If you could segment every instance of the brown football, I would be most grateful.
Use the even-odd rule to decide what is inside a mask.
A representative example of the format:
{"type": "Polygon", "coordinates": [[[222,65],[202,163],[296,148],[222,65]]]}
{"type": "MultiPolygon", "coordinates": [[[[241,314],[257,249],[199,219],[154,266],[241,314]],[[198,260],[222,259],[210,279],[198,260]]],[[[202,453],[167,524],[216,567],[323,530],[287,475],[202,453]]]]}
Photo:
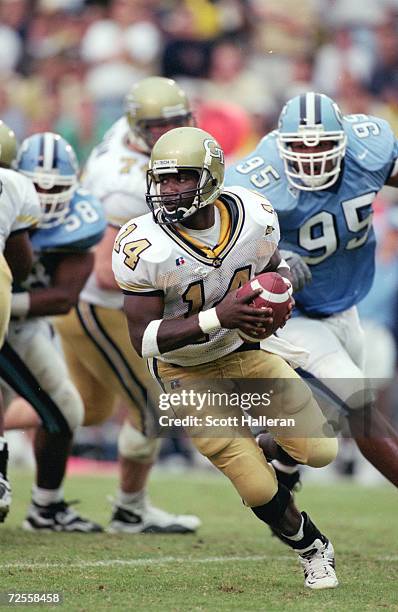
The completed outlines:
{"type": "MultiPolygon", "coordinates": [[[[291,302],[292,289],[289,281],[285,279],[277,272],[269,272],[260,274],[246,283],[238,290],[237,295],[239,297],[246,295],[251,291],[257,289],[262,289],[262,293],[255,298],[250,304],[254,307],[259,308],[271,308],[273,312],[273,321],[274,319],[273,332],[274,332],[283,325],[286,316],[289,310],[289,305],[291,302]]],[[[238,329],[239,334],[245,341],[258,342],[258,338],[254,336],[249,336],[238,329]]]]}

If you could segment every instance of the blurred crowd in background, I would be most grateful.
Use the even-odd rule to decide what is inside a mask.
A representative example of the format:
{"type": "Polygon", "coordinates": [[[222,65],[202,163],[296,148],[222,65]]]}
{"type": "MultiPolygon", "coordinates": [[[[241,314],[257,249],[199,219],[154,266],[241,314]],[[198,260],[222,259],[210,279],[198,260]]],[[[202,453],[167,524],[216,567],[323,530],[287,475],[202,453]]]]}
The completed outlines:
{"type": "Polygon", "coordinates": [[[240,113],[240,132],[236,141],[226,143],[232,152],[273,128],[281,106],[292,95],[312,89],[326,93],[338,101],[345,113],[362,112],[386,117],[398,129],[398,0],[227,0],[0,0],[0,115],[22,137],[47,129],[59,132],[73,144],[82,163],[109,125],[123,112],[123,98],[133,82],[147,75],[156,74],[172,77],[180,81],[208,124],[218,122],[210,116],[214,102],[227,115],[229,103],[240,113]]]}
{"type": "MultiPolygon", "coordinates": [[[[398,0],[219,0],[0,0],[0,118],[13,128],[19,140],[35,132],[48,130],[58,132],[72,144],[82,165],[107,128],[123,113],[124,96],[134,82],[148,75],[161,75],[175,78],[184,88],[192,101],[199,125],[219,139],[230,159],[246,154],[264,134],[274,128],[283,102],[296,94],[311,90],[323,92],[334,98],[345,113],[363,113],[377,115],[388,120],[398,136],[398,0]]],[[[393,189],[386,189],[377,197],[375,223],[379,238],[377,275],[374,289],[361,307],[368,326],[373,356],[379,354],[373,349],[385,332],[380,350],[386,361],[373,376],[384,378],[394,375],[398,334],[398,206],[398,197],[393,189]]],[[[380,366],[380,356],[369,368],[380,366]]]]}

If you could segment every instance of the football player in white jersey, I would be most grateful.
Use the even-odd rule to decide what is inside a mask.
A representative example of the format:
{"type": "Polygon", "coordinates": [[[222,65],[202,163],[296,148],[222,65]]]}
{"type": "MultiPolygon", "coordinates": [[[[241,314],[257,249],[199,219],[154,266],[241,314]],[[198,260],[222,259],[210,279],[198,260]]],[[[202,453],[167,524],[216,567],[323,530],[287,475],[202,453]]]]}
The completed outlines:
{"type": "MultiPolygon", "coordinates": [[[[330,430],[308,387],[282,357],[287,344],[267,340],[273,329],[272,310],[255,308],[248,303],[262,291],[253,291],[244,297],[237,297],[237,288],[261,272],[277,270],[286,277],[288,269],[278,254],[279,229],[277,218],[268,200],[239,186],[223,191],[224,165],[223,151],[211,135],[196,127],[176,128],[162,136],[153,148],[148,173],[147,201],[153,213],[132,220],[121,228],[114,245],[113,264],[114,275],[125,295],[124,304],[132,343],[138,353],[150,360],[150,367],[166,393],[158,399],[171,398],[175,417],[182,419],[197,449],[230,479],[239,495],[259,519],[272,527],[283,541],[296,551],[304,568],[306,586],[313,589],[334,588],[338,583],[334,569],[333,546],[311,521],[307,514],[298,510],[287,487],[277,482],[273,466],[267,463],[251,432],[232,405],[214,406],[213,399],[232,396],[248,385],[250,379],[258,379],[256,388],[275,388],[272,404],[257,409],[257,415],[294,415],[295,427],[285,432],[282,427],[274,427],[275,443],[281,455],[291,457],[303,464],[319,467],[326,465],[336,457],[337,439],[328,436],[330,430]],[[215,421],[221,412],[227,419],[233,415],[237,419],[220,429],[215,421]],[[239,331],[262,340],[264,344],[242,342],[239,331]],[[199,396],[205,398],[199,413],[192,405],[199,396]],[[190,393],[190,401],[183,401],[186,393],[190,393]]],[[[291,285],[286,281],[286,295],[291,285]]]]}
{"type": "Polygon", "coordinates": [[[90,156],[83,174],[83,185],[100,200],[104,208],[108,224],[104,237],[96,249],[94,270],[82,292],[76,309],[57,323],[69,369],[85,405],[85,425],[101,424],[114,412],[115,402],[123,400],[129,409],[131,422],[125,421],[119,437],[119,453],[121,469],[121,484],[113,510],[109,531],[140,532],[194,532],[201,522],[195,516],[170,514],[152,506],[146,496],[145,485],[150,470],[156,458],[159,445],[157,440],[149,435],[151,430],[148,389],[153,383],[144,361],[137,356],[129,343],[127,325],[122,311],[123,298],[113,276],[111,265],[111,255],[114,241],[120,226],[128,220],[148,211],[145,199],[145,174],[151,149],[160,135],[174,127],[191,124],[192,116],[186,95],[173,80],[151,76],[134,85],[126,99],[126,114],[116,122],[90,156]]]}
{"type": "MultiPolygon", "coordinates": [[[[29,274],[33,261],[32,249],[30,244],[28,231],[38,223],[41,213],[38,197],[29,179],[22,176],[10,169],[11,164],[15,157],[17,148],[15,135],[4,122],[0,122],[0,349],[4,343],[11,311],[11,299],[12,279],[21,281],[29,274]]],[[[11,489],[7,479],[7,470],[8,454],[7,443],[3,435],[3,405],[0,391],[0,522],[4,521],[9,509],[11,501],[11,489]]]]}
{"type": "MultiPolygon", "coordinates": [[[[34,253],[34,265],[26,281],[13,284],[13,299],[8,336],[0,352],[0,383],[4,390],[4,396],[7,406],[18,394],[28,401],[41,418],[34,439],[34,451],[37,469],[31,504],[22,526],[29,531],[55,531],[91,533],[103,531],[99,525],[79,515],[64,499],[62,486],[74,432],[83,420],[83,403],[69,375],[52,327],[48,317],[68,312],[77,301],[79,294],[93,267],[92,247],[102,238],[106,225],[101,205],[89,192],[80,188],[77,180],[78,166],[75,154],[70,144],[59,135],[51,132],[42,132],[26,138],[20,146],[14,167],[31,181],[39,195],[42,215],[38,228],[30,234],[34,253]]],[[[8,413],[5,426],[12,427],[8,413]]],[[[22,412],[19,401],[16,409],[22,412]]]]}

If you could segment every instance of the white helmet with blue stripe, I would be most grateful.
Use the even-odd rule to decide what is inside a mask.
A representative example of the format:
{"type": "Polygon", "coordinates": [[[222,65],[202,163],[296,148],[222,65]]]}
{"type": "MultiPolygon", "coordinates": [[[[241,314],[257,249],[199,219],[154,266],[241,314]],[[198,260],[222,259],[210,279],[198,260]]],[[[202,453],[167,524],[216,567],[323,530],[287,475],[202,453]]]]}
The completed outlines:
{"type": "Polygon", "coordinates": [[[277,133],[277,144],[280,156],[284,162],[286,176],[291,185],[301,190],[310,191],[325,189],[332,186],[336,181],[339,175],[343,158],[346,150],[347,138],[344,131],[342,114],[337,104],[326,95],[312,92],[308,92],[293,98],[286,103],[280,115],[277,133]]]}
{"type": "Polygon", "coordinates": [[[74,150],[68,142],[59,135],[51,132],[42,132],[26,138],[22,143],[17,154],[16,169],[32,180],[38,193],[42,209],[41,227],[51,227],[61,224],[68,213],[70,202],[77,186],[78,164],[74,150]]]}

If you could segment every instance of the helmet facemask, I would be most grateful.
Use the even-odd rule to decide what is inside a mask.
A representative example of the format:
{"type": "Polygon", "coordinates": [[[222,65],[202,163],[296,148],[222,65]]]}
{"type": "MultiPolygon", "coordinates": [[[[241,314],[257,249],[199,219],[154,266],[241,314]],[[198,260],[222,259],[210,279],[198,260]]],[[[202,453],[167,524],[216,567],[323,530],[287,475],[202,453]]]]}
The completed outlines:
{"type": "Polygon", "coordinates": [[[200,209],[215,201],[221,190],[214,191],[214,180],[210,172],[207,168],[186,167],[165,167],[162,165],[157,166],[155,161],[154,168],[147,171],[147,191],[146,200],[155,220],[159,224],[173,224],[178,223],[191,216],[200,209]],[[183,191],[165,194],[161,194],[161,179],[162,175],[173,173],[178,173],[183,171],[191,171],[196,173],[198,179],[196,188],[183,191]],[[173,204],[173,210],[168,209],[166,204],[173,204]]]}
{"type": "Polygon", "coordinates": [[[70,209],[70,203],[77,185],[77,180],[75,176],[69,177],[59,177],[37,173],[31,177],[33,181],[40,200],[42,215],[40,221],[40,228],[48,228],[56,226],[62,223],[68,214],[70,209]]]}
{"type": "Polygon", "coordinates": [[[315,191],[329,188],[337,181],[346,149],[347,139],[344,128],[343,116],[336,102],[324,94],[313,92],[308,92],[293,98],[286,103],[280,114],[276,136],[276,141],[279,154],[284,163],[284,167],[287,179],[292,186],[302,191],[315,191]]]}
{"type": "Polygon", "coordinates": [[[298,189],[306,191],[314,191],[329,188],[337,181],[341,168],[341,164],[345,154],[347,139],[344,131],[326,132],[322,129],[302,127],[297,133],[279,133],[277,139],[278,151],[284,163],[286,175],[291,185],[298,189]],[[310,148],[326,142],[330,143],[332,148],[317,152],[294,152],[290,146],[295,143],[301,143],[310,148]]]}
{"type": "Polygon", "coordinates": [[[16,169],[32,181],[38,194],[42,210],[42,216],[40,220],[40,227],[49,228],[60,225],[69,213],[71,200],[78,185],[78,164],[76,156],[70,144],[59,135],[51,132],[44,132],[30,136],[24,140],[18,152],[16,163],[16,169]]]}

